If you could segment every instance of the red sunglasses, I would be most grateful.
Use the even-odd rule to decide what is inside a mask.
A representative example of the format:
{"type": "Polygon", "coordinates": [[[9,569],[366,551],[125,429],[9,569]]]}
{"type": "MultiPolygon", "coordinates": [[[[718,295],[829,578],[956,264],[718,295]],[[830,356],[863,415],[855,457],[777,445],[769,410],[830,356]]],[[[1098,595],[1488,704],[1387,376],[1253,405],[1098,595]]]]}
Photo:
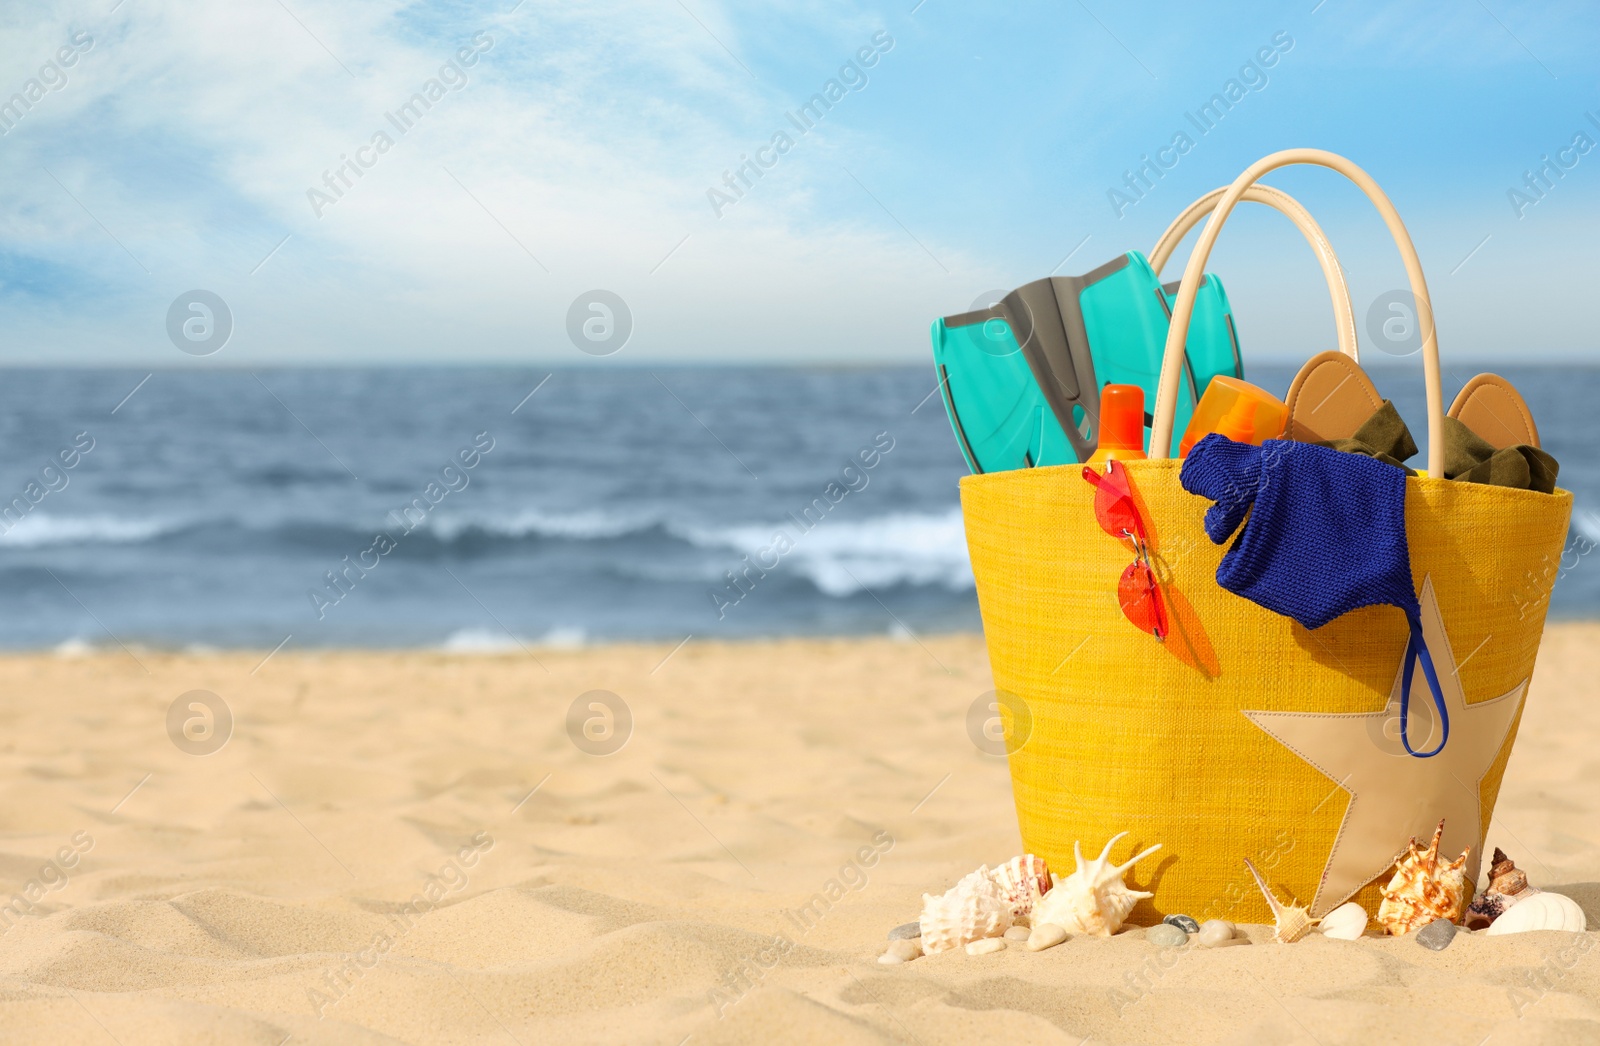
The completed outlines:
{"type": "Polygon", "coordinates": [[[1168,630],[1166,618],[1154,573],[1149,561],[1147,533],[1132,494],[1127,474],[1121,462],[1114,459],[1107,463],[1107,471],[1103,475],[1090,466],[1083,469],[1084,478],[1096,488],[1095,511],[1097,522],[1109,535],[1133,540],[1136,558],[1122,573],[1118,586],[1119,603],[1127,621],[1163,642],[1168,630]]]}

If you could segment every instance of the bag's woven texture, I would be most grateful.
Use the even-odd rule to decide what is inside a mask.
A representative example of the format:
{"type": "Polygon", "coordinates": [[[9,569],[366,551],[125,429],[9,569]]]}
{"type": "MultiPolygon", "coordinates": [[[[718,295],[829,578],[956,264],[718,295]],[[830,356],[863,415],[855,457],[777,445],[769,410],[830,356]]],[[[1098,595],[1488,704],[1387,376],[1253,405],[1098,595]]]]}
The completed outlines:
{"type": "MultiPolygon", "coordinates": [[[[1131,872],[1129,881],[1156,894],[1133,912],[1132,922],[1148,925],[1160,912],[1271,922],[1268,910],[1240,861],[1247,856],[1306,904],[1314,894],[1349,798],[1334,782],[1243,717],[1241,710],[1347,713],[1383,711],[1395,682],[1409,633],[1401,610],[1374,605],[1353,611],[1314,632],[1220,588],[1214,577],[1224,550],[1207,538],[1201,522],[1210,502],[1180,488],[1178,460],[1125,463],[1154,545],[1152,557],[1173,611],[1172,633],[1163,645],[1125,621],[1116,602],[1117,580],[1134,555],[1128,544],[1104,533],[1094,519],[1091,488],[1076,465],[967,476],[961,482],[964,516],[995,686],[1024,700],[1031,715],[1031,736],[1009,759],[1023,844],[1063,875],[1072,870],[1075,839],[1095,853],[1115,832],[1130,831],[1118,857],[1160,841],[1165,848],[1131,872]]],[[[1406,479],[1405,513],[1415,582],[1431,577],[1468,704],[1503,695],[1531,675],[1570,514],[1572,497],[1426,478],[1406,479]]],[[[1479,791],[1483,824],[1488,823],[1515,734],[1514,728],[1479,791]]],[[[1381,880],[1364,888],[1354,899],[1375,912],[1381,880]]]]}

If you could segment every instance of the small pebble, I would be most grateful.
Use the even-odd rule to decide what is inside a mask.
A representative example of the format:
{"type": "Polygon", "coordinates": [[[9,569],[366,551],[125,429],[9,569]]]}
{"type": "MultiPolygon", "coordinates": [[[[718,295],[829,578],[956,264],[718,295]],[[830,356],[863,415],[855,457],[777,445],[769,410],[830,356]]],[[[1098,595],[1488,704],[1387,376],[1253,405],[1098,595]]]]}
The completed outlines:
{"type": "Polygon", "coordinates": [[[893,956],[899,961],[906,962],[919,957],[924,953],[919,939],[903,939],[890,942],[885,954],[893,956]]]}
{"type": "Polygon", "coordinates": [[[912,939],[921,937],[920,922],[913,922],[894,927],[888,934],[888,940],[912,939]]]}
{"type": "Polygon", "coordinates": [[[1199,932],[1200,926],[1192,917],[1181,914],[1171,914],[1162,919],[1164,923],[1177,927],[1187,934],[1195,934],[1199,932]]]}
{"type": "Polygon", "coordinates": [[[1030,937],[1031,932],[1028,927],[1020,926],[1012,926],[1004,932],[1004,939],[1012,941],[1027,941],[1030,937]]]}
{"type": "Polygon", "coordinates": [[[891,953],[886,953],[879,956],[877,961],[881,964],[900,964],[906,961],[891,953]]]}
{"type": "Polygon", "coordinates": [[[1458,930],[1454,923],[1446,919],[1436,919],[1415,933],[1415,939],[1418,944],[1435,951],[1442,951],[1450,945],[1458,930]]]}
{"type": "Polygon", "coordinates": [[[1032,928],[1026,946],[1032,951],[1039,951],[1044,950],[1064,942],[1068,936],[1067,931],[1058,925],[1049,923],[1045,923],[1032,928]]]}
{"type": "Polygon", "coordinates": [[[1235,928],[1233,924],[1224,920],[1213,919],[1207,921],[1200,926],[1197,937],[1197,945],[1202,948],[1211,948],[1225,946],[1235,938],[1235,928]]]}
{"type": "Polygon", "coordinates": [[[965,949],[968,955],[981,955],[1005,950],[1007,946],[1005,940],[1000,938],[985,938],[967,944],[965,949]]]}
{"type": "Polygon", "coordinates": [[[1178,926],[1163,922],[1147,929],[1145,936],[1147,941],[1159,947],[1167,948],[1184,946],[1188,941],[1188,935],[1178,926]]]}

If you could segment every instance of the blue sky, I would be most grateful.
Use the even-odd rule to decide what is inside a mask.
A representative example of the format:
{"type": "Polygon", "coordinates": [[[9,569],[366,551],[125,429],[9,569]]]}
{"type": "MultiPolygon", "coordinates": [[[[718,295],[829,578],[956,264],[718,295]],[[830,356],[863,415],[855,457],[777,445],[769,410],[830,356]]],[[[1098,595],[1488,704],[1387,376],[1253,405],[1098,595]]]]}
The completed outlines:
{"type": "MultiPolygon", "coordinates": [[[[1595,357],[1590,284],[1600,270],[1600,149],[1585,155],[1519,216],[1507,192],[1584,131],[1600,142],[1600,11],[1583,3],[1115,3],[961,4],[940,0],[863,7],[825,1],[728,5],[705,0],[392,4],[354,0],[98,1],[8,4],[0,15],[0,105],[37,78],[54,83],[15,120],[0,109],[0,362],[194,366],[477,360],[611,366],[676,361],[924,361],[929,320],[1050,272],[1083,272],[1131,247],[1146,251],[1177,210],[1274,149],[1311,145],[1345,153],[1379,178],[1409,223],[1434,289],[1443,352],[1456,359],[1595,357]],[[169,306],[191,288],[219,294],[233,316],[229,341],[210,357],[179,353],[167,332],[169,306]],[[594,288],[620,295],[633,317],[628,343],[604,359],[578,352],[567,332],[572,301],[594,288]],[[1182,130],[1195,147],[1120,216],[1107,191],[1182,130]],[[783,130],[794,142],[736,202],[717,204],[707,193],[783,130]],[[1240,76],[1257,84],[1204,136],[1184,117],[1240,76]],[[840,75],[854,85],[803,135],[787,116],[840,75]],[[386,119],[433,78],[453,82],[403,134],[386,119]],[[373,161],[330,203],[324,174],[355,154],[373,161]],[[1279,49],[1272,68],[1241,73],[1263,46],[1279,49]],[[840,73],[866,47],[873,65],[840,73]]],[[[1310,252],[1281,216],[1247,207],[1232,221],[1211,262],[1232,296],[1247,357],[1301,357],[1333,345],[1326,295],[1310,252]]],[[[1302,198],[1327,228],[1349,271],[1359,323],[1375,297],[1404,283],[1398,258],[1360,194],[1328,172],[1290,170],[1267,179],[1302,198]]]]}

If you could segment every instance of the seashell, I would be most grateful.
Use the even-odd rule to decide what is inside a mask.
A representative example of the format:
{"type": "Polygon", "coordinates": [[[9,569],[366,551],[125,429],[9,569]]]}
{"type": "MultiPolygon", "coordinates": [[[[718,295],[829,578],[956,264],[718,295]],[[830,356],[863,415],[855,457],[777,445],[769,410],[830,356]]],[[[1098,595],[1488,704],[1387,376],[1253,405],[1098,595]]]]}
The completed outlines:
{"type": "Polygon", "coordinates": [[[1357,940],[1363,935],[1369,922],[1369,917],[1365,909],[1355,902],[1347,902],[1325,915],[1320,922],[1320,929],[1325,937],[1344,940],[1357,940]]]}
{"type": "Polygon", "coordinates": [[[1482,929],[1488,927],[1507,909],[1518,902],[1541,892],[1528,883],[1526,876],[1500,849],[1496,847],[1489,875],[1489,885],[1486,891],[1473,900],[1465,914],[1462,924],[1469,929],[1482,929]]]}
{"type": "Polygon", "coordinates": [[[1469,888],[1465,881],[1464,869],[1470,846],[1454,861],[1445,864],[1439,860],[1438,849],[1445,824],[1441,819],[1428,849],[1423,850],[1414,836],[1406,852],[1396,861],[1397,871],[1385,889],[1377,917],[1389,934],[1398,936],[1413,932],[1435,919],[1446,919],[1455,923],[1462,915],[1469,888]]]}
{"type": "Polygon", "coordinates": [[[1525,897],[1498,917],[1485,931],[1486,935],[1500,935],[1541,930],[1555,930],[1573,932],[1584,932],[1587,925],[1585,911],[1575,902],[1566,896],[1546,891],[1541,891],[1534,895],[1525,897]]]}
{"type": "Polygon", "coordinates": [[[1528,892],[1538,893],[1538,889],[1530,886],[1525,873],[1515,867],[1514,862],[1497,847],[1494,851],[1490,872],[1488,891],[1507,896],[1516,896],[1528,892]]]}
{"type": "Polygon", "coordinates": [[[1306,908],[1281,904],[1261,877],[1247,857],[1244,862],[1266,898],[1275,918],[1275,940],[1280,943],[1293,943],[1305,937],[1319,922],[1310,918],[1306,908]]]}
{"type": "Polygon", "coordinates": [[[1027,921],[1039,899],[1052,888],[1052,878],[1046,863],[1043,859],[1031,854],[1025,854],[1014,858],[987,872],[1010,904],[1014,920],[1027,921]]]}
{"type": "Polygon", "coordinates": [[[943,895],[924,894],[922,911],[919,921],[923,952],[930,955],[953,949],[974,941],[1001,935],[1013,924],[1010,903],[984,867],[962,879],[943,895]]]}
{"type": "Polygon", "coordinates": [[[1505,897],[1490,892],[1477,896],[1464,914],[1462,925],[1469,930],[1485,929],[1494,923],[1510,905],[1505,897]]]}
{"type": "Polygon", "coordinates": [[[1007,949],[1006,940],[999,938],[985,938],[969,943],[965,947],[967,954],[976,956],[998,952],[1007,949]]]}
{"type": "Polygon", "coordinates": [[[1122,876],[1140,860],[1161,848],[1161,844],[1150,847],[1121,865],[1110,866],[1107,859],[1113,845],[1128,833],[1124,832],[1113,837],[1106,845],[1100,856],[1092,862],[1084,862],[1080,843],[1074,842],[1075,871],[1065,879],[1055,878],[1053,888],[1040,899],[1032,913],[1033,922],[1057,924],[1069,933],[1092,934],[1107,937],[1117,932],[1138,900],[1151,897],[1152,893],[1128,890],[1122,876]]]}

